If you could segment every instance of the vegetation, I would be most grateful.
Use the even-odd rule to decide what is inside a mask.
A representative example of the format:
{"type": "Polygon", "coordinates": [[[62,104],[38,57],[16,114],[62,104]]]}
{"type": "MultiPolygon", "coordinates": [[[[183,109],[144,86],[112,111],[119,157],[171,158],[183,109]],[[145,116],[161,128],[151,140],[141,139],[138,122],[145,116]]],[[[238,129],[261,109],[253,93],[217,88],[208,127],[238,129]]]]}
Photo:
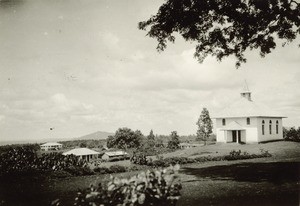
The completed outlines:
{"type": "Polygon", "coordinates": [[[283,135],[285,140],[292,141],[300,142],[300,127],[297,128],[299,129],[295,129],[295,127],[293,127],[289,129],[285,128],[283,128],[283,135]]]}
{"type": "Polygon", "coordinates": [[[73,140],[71,141],[60,141],[59,143],[63,144],[63,148],[70,148],[81,147],[94,148],[98,148],[102,149],[106,142],[106,140],[73,140]]]}
{"type": "Polygon", "coordinates": [[[206,108],[203,108],[203,109],[199,118],[196,124],[197,124],[198,128],[197,133],[197,138],[204,141],[205,146],[206,144],[206,143],[212,133],[213,125],[212,121],[210,117],[209,112],[206,108]]]}
{"type": "Polygon", "coordinates": [[[86,162],[73,155],[65,156],[60,153],[51,153],[45,154],[38,156],[36,151],[34,147],[30,146],[16,146],[18,147],[13,147],[0,154],[0,176],[10,175],[9,176],[24,174],[33,174],[57,171],[65,171],[75,175],[81,175],[90,174],[90,171],[86,164],[86,162]]]}
{"type": "Polygon", "coordinates": [[[171,139],[168,143],[168,148],[174,150],[179,148],[179,142],[180,144],[179,137],[180,136],[178,136],[176,131],[171,132],[171,136],[170,134],[171,139]]]}
{"type": "Polygon", "coordinates": [[[259,49],[259,53],[263,57],[277,47],[274,39],[281,39],[283,46],[292,41],[300,34],[300,5],[299,1],[287,0],[211,0],[207,1],[197,0],[167,0],[159,9],[156,15],[152,16],[147,20],[139,23],[139,29],[145,30],[150,27],[147,33],[149,37],[157,39],[158,43],[157,50],[162,52],[167,46],[167,41],[171,42],[175,42],[175,33],[179,33],[186,41],[197,43],[194,55],[200,63],[209,55],[215,56],[220,62],[224,57],[235,56],[237,60],[236,65],[238,67],[247,60],[244,56],[246,49],[259,49]]]}
{"type": "Polygon", "coordinates": [[[115,132],[114,136],[109,136],[107,140],[107,147],[110,148],[112,147],[122,149],[132,148],[136,148],[140,146],[142,141],[143,135],[139,130],[133,131],[131,129],[127,128],[120,128],[115,132]]]}
{"type": "Polygon", "coordinates": [[[37,144],[25,144],[23,145],[8,145],[0,146],[0,156],[2,153],[6,153],[10,151],[16,149],[14,150],[18,150],[22,149],[31,151],[35,152],[39,150],[40,148],[41,147],[37,144]]]}
{"type": "MultiPolygon", "coordinates": [[[[177,200],[180,198],[180,191],[182,187],[178,175],[179,165],[165,169],[143,172],[128,179],[121,179],[114,177],[105,185],[99,184],[97,188],[92,184],[89,189],[77,192],[74,205],[81,206],[85,206],[89,205],[100,206],[131,205],[162,205],[171,206],[176,205],[177,200]]],[[[60,205],[60,201],[56,200],[51,205],[60,205]]]]}
{"type": "Polygon", "coordinates": [[[171,157],[167,158],[159,157],[155,160],[143,161],[138,161],[133,163],[140,164],[142,164],[154,167],[166,167],[172,165],[179,164],[181,165],[191,163],[201,163],[211,161],[228,161],[246,159],[261,158],[265,157],[269,157],[272,155],[267,151],[263,150],[262,149],[260,154],[250,154],[246,152],[242,152],[241,150],[235,151],[237,150],[232,150],[228,155],[220,156],[209,156],[211,155],[193,158],[185,157],[171,157]]]}

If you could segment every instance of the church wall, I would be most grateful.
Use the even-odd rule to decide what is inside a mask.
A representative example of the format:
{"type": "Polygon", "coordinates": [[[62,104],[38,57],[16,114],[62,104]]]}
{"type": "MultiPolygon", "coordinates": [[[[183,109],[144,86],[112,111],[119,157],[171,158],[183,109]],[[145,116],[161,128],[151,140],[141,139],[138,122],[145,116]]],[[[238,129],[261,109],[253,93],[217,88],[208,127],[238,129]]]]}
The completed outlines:
{"type": "Polygon", "coordinates": [[[243,127],[250,127],[248,128],[256,127],[257,125],[257,118],[255,117],[250,117],[250,125],[247,125],[247,117],[238,117],[236,118],[217,118],[216,121],[216,126],[217,130],[219,128],[227,127],[225,126],[228,125],[232,122],[235,121],[241,125],[243,127]],[[222,119],[225,119],[226,120],[226,124],[224,127],[222,124],[222,119]]]}
{"type": "Polygon", "coordinates": [[[272,140],[283,139],[283,137],[282,118],[268,117],[264,118],[260,117],[250,117],[250,125],[247,125],[247,121],[246,118],[248,117],[244,117],[240,118],[223,118],[227,121],[225,126],[222,125],[222,118],[217,118],[216,120],[217,142],[225,142],[229,140],[231,140],[232,136],[231,137],[230,132],[225,132],[221,129],[225,127],[233,121],[235,121],[241,125],[243,127],[247,129],[241,133],[242,141],[248,143],[252,143],[272,140]],[[266,134],[262,135],[262,120],[266,121],[265,122],[265,133],[266,134]],[[272,134],[270,134],[269,129],[269,121],[272,120],[272,134]],[[276,134],[276,121],[278,121],[278,134],[276,134]],[[225,137],[228,136],[227,138],[225,137]]]}
{"type": "Polygon", "coordinates": [[[226,133],[225,135],[226,131],[225,133],[224,130],[217,129],[216,132],[217,130],[217,142],[226,142],[226,136],[225,138],[226,133]]]}
{"type": "Polygon", "coordinates": [[[272,140],[283,139],[283,131],[282,122],[282,118],[266,117],[262,117],[258,118],[258,140],[259,142],[272,140]],[[263,119],[265,122],[265,132],[263,136],[262,132],[262,123],[263,119]],[[270,120],[272,120],[272,134],[270,134],[269,130],[270,120]],[[278,134],[276,134],[276,121],[278,121],[278,134]]]}
{"type": "Polygon", "coordinates": [[[253,143],[258,142],[258,130],[256,125],[255,127],[251,128],[250,127],[246,129],[245,134],[246,132],[246,143],[253,143]]]}
{"type": "MultiPolygon", "coordinates": [[[[223,118],[217,118],[216,121],[217,141],[218,142],[226,142],[226,138],[223,130],[220,130],[223,128],[230,124],[230,123],[234,121],[238,123],[243,127],[247,129],[245,131],[241,131],[241,141],[244,142],[249,143],[254,142],[258,142],[258,132],[257,127],[258,121],[256,117],[249,117],[250,119],[250,125],[247,125],[247,117],[240,117],[238,118],[224,118],[226,120],[226,124],[224,127],[222,124],[222,120],[223,118]]],[[[227,137],[228,135],[227,141],[231,140],[232,138],[230,130],[228,133],[227,131],[227,137]]]]}

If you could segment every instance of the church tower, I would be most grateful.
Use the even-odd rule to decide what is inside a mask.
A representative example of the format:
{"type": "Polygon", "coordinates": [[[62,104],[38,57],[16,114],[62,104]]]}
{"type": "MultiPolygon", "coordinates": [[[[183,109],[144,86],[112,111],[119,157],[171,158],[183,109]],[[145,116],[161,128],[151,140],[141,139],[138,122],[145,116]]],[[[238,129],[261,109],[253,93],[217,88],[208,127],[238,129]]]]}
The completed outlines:
{"type": "Polygon", "coordinates": [[[243,89],[241,93],[240,93],[242,97],[247,99],[248,101],[252,101],[251,96],[251,92],[248,87],[248,85],[245,79],[245,84],[243,89]]]}

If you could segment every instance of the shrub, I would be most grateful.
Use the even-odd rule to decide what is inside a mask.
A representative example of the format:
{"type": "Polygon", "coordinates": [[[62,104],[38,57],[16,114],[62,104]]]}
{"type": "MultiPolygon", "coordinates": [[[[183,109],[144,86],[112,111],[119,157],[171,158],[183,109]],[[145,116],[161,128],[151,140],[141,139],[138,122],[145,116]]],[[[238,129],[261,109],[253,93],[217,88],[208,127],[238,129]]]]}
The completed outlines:
{"type": "Polygon", "coordinates": [[[141,152],[134,152],[131,158],[130,159],[131,162],[135,164],[143,165],[147,165],[148,163],[147,159],[145,154],[141,152]]]}
{"type": "Polygon", "coordinates": [[[94,172],[101,174],[106,174],[111,173],[111,170],[109,168],[105,167],[96,167],[95,169],[94,167],[94,172]]]}
{"type": "MultiPolygon", "coordinates": [[[[144,172],[143,172],[128,179],[121,179],[114,177],[105,185],[99,184],[97,188],[92,185],[86,190],[77,192],[74,205],[83,206],[92,205],[97,206],[101,205],[105,206],[122,205],[154,205],[175,206],[180,196],[180,191],[182,187],[178,175],[179,166],[178,165],[164,169],[144,172]]],[[[51,205],[60,205],[59,200],[55,200],[51,205]]]]}
{"type": "Polygon", "coordinates": [[[299,126],[297,130],[295,127],[291,127],[290,129],[284,128],[283,129],[283,135],[285,140],[290,141],[300,142],[300,128],[299,126]]]}
{"type": "Polygon", "coordinates": [[[113,166],[109,166],[111,167],[109,168],[111,173],[117,173],[126,172],[126,167],[119,165],[111,165],[113,166]]]}
{"type": "Polygon", "coordinates": [[[242,154],[241,150],[236,151],[234,150],[231,151],[229,155],[224,156],[224,159],[229,161],[234,160],[248,159],[259,158],[266,157],[270,157],[271,155],[268,151],[261,149],[261,153],[259,154],[250,154],[246,152],[243,152],[242,154]]]}
{"type": "Polygon", "coordinates": [[[44,154],[40,157],[38,157],[35,148],[30,146],[31,147],[25,146],[19,147],[14,147],[2,152],[0,155],[0,176],[9,174],[10,175],[27,174],[31,174],[55,171],[66,171],[72,174],[89,174],[90,172],[86,167],[85,161],[79,160],[77,156],[72,155],[68,156],[65,156],[60,153],[54,153],[44,154]],[[82,171],[77,172],[81,169],[82,171]]]}
{"type": "Polygon", "coordinates": [[[166,167],[172,165],[178,164],[183,165],[181,164],[197,163],[201,163],[211,161],[221,161],[228,160],[226,161],[236,160],[249,159],[266,157],[270,157],[271,155],[268,151],[262,150],[261,149],[261,154],[250,154],[246,152],[232,150],[229,154],[230,155],[220,156],[209,156],[211,155],[193,158],[183,157],[172,157],[163,159],[161,157],[156,160],[155,160],[148,164],[149,166],[158,167],[166,167]]]}

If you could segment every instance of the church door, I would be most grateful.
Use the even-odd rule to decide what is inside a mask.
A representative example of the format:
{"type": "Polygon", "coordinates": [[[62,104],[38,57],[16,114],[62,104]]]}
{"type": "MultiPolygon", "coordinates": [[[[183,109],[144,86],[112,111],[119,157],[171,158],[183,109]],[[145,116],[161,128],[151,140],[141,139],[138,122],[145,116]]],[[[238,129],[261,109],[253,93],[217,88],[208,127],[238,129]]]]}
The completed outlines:
{"type": "Polygon", "coordinates": [[[237,132],[238,131],[234,130],[232,132],[232,142],[236,142],[237,140],[237,132]]]}

